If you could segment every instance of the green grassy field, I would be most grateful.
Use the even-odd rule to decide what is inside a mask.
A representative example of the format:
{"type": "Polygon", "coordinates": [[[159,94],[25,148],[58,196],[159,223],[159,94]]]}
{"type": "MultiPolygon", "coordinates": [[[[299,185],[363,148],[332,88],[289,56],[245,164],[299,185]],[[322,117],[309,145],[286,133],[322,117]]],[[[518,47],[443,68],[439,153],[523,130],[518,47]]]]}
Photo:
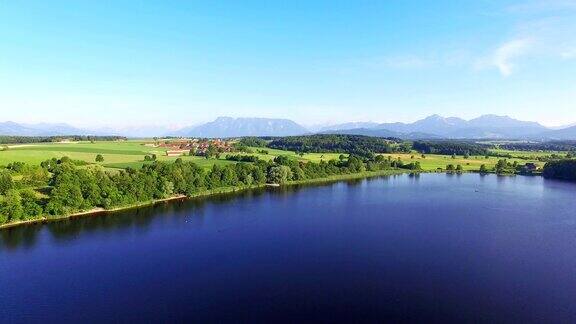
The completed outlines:
{"type": "MultiPolygon", "coordinates": [[[[475,171],[479,170],[481,165],[485,164],[487,168],[491,168],[495,166],[498,161],[503,158],[494,157],[490,157],[487,159],[483,156],[471,156],[467,159],[461,156],[456,156],[455,160],[451,156],[443,155],[427,154],[424,158],[418,153],[407,154],[382,154],[385,156],[390,156],[394,159],[400,158],[404,163],[416,162],[420,162],[422,169],[426,171],[435,170],[439,168],[445,169],[448,164],[452,164],[455,166],[459,164],[462,166],[464,171],[475,171]]],[[[512,163],[516,161],[520,164],[524,164],[528,162],[536,163],[540,168],[545,163],[534,160],[514,159],[506,159],[512,163]]]]}
{"type": "Polygon", "coordinates": [[[63,156],[67,156],[73,159],[85,161],[90,163],[94,162],[95,158],[97,154],[102,154],[105,158],[104,164],[111,163],[121,163],[143,161],[145,155],[151,153],[160,154],[164,152],[144,146],[143,142],[129,141],[125,142],[100,142],[92,143],[88,142],[70,143],[63,144],[59,143],[26,144],[9,146],[9,149],[5,151],[0,151],[0,165],[5,165],[11,162],[19,161],[31,164],[38,164],[43,161],[52,158],[59,158],[63,156]]]}
{"type": "MultiPolygon", "coordinates": [[[[0,151],[0,166],[16,161],[20,161],[32,164],[38,164],[47,159],[67,156],[73,159],[84,161],[93,165],[101,165],[106,168],[115,169],[121,169],[129,167],[139,168],[146,163],[151,163],[144,160],[146,154],[156,154],[159,161],[173,161],[177,158],[165,156],[166,149],[147,146],[145,144],[150,142],[139,140],[135,141],[101,142],[48,143],[17,145],[10,146],[8,150],[0,151]],[[95,159],[97,154],[103,154],[104,162],[96,164],[95,159]]],[[[429,154],[422,158],[418,152],[409,154],[383,154],[394,159],[399,158],[406,163],[417,161],[421,164],[422,169],[426,171],[435,170],[439,168],[446,168],[447,164],[462,165],[464,170],[478,170],[483,163],[489,168],[493,167],[500,158],[496,157],[473,156],[467,159],[459,156],[454,159],[449,156],[429,154]]],[[[300,155],[295,152],[264,148],[269,154],[255,153],[261,149],[253,147],[253,154],[264,160],[271,160],[280,155],[286,155],[302,161],[320,162],[339,158],[340,153],[307,153],[300,155]]],[[[534,159],[540,156],[547,156],[554,152],[528,152],[499,150],[498,153],[509,153],[517,157],[524,157],[530,159],[509,159],[510,162],[517,161],[521,164],[528,162],[533,162],[540,166],[545,164],[534,159]]],[[[181,158],[187,161],[193,161],[202,167],[209,168],[216,164],[224,165],[237,162],[225,160],[225,153],[218,159],[207,159],[196,156],[182,156],[181,158]]]]}
{"type": "Polygon", "coordinates": [[[339,153],[305,153],[301,155],[295,152],[291,151],[286,151],[275,149],[266,148],[250,147],[255,152],[250,154],[258,157],[263,160],[271,160],[278,156],[283,155],[291,157],[299,160],[306,161],[319,162],[323,160],[328,161],[334,159],[338,159],[341,154],[339,153]],[[268,154],[257,153],[258,150],[264,150],[268,151],[268,154]]]}
{"type": "Polygon", "coordinates": [[[560,155],[564,155],[568,152],[548,151],[518,151],[499,149],[494,149],[489,151],[499,154],[509,154],[514,157],[519,157],[523,158],[536,159],[540,157],[547,157],[553,154],[560,155]]]}
{"type": "MultiPolygon", "coordinates": [[[[86,162],[93,165],[101,165],[106,168],[124,169],[129,167],[138,168],[149,162],[144,160],[146,154],[156,154],[159,161],[174,161],[178,157],[168,157],[165,153],[167,149],[144,146],[150,141],[120,141],[118,142],[93,142],[49,143],[14,145],[10,146],[8,150],[0,151],[0,166],[4,166],[12,162],[18,161],[36,165],[48,159],[66,156],[72,159],[86,162]],[[96,164],[95,159],[98,154],[104,155],[104,162],[96,164]]],[[[252,153],[264,160],[271,160],[280,155],[286,155],[304,161],[318,162],[322,160],[326,161],[339,158],[339,153],[306,153],[301,156],[295,152],[270,149],[266,149],[269,154],[252,153]]],[[[215,164],[223,165],[237,163],[233,161],[225,160],[225,153],[218,159],[208,159],[198,156],[181,156],[184,161],[192,161],[202,167],[210,168],[215,164]]],[[[251,148],[256,152],[261,148],[251,148]]]]}

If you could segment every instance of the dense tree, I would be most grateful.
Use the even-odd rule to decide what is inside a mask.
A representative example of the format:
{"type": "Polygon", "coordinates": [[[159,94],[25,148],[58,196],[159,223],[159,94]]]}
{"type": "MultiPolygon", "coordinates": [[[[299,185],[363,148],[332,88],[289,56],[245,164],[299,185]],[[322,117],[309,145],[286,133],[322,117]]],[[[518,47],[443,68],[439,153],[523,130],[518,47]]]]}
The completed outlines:
{"type": "Polygon", "coordinates": [[[96,155],[95,161],[98,162],[104,162],[104,158],[101,154],[97,154],[99,155],[96,155]]]}
{"type": "Polygon", "coordinates": [[[26,165],[24,162],[16,161],[8,164],[7,163],[6,169],[10,170],[16,173],[20,173],[26,166],[26,165]]]}
{"type": "Polygon", "coordinates": [[[547,162],[544,167],[543,171],[543,175],[545,178],[560,179],[565,180],[576,181],[576,160],[570,159],[565,160],[559,160],[547,162]]]}
{"type": "Polygon", "coordinates": [[[7,218],[7,220],[12,222],[21,220],[24,215],[24,211],[22,205],[22,201],[18,190],[14,189],[11,189],[7,191],[5,196],[0,206],[0,214],[6,215],[2,218],[7,218]]]}
{"type": "Polygon", "coordinates": [[[442,141],[415,141],[412,148],[424,154],[435,154],[452,155],[455,159],[455,155],[469,156],[470,155],[484,155],[488,154],[488,150],[489,146],[484,145],[470,142],[442,141]]]}
{"type": "Polygon", "coordinates": [[[500,159],[497,163],[495,167],[496,174],[497,173],[506,173],[508,168],[508,165],[507,160],[503,159],[500,159]]]}
{"type": "Polygon", "coordinates": [[[0,170],[0,195],[3,195],[7,193],[14,186],[11,174],[7,171],[3,170],[0,170]]]}
{"type": "Polygon", "coordinates": [[[27,186],[32,187],[42,187],[47,185],[50,178],[50,173],[44,168],[38,166],[26,165],[20,174],[22,175],[22,183],[27,186]]]}
{"type": "Polygon", "coordinates": [[[266,147],[267,143],[267,141],[261,138],[255,137],[245,137],[241,139],[240,139],[239,143],[242,145],[250,147],[266,147]]]}
{"type": "Polygon", "coordinates": [[[0,223],[37,218],[43,216],[50,217],[64,215],[97,207],[108,209],[165,198],[175,195],[190,195],[207,190],[229,187],[242,187],[263,184],[267,182],[280,184],[296,180],[316,179],[333,175],[357,173],[367,170],[374,171],[392,168],[420,169],[419,163],[415,162],[406,165],[399,160],[392,161],[380,155],[362,156],[355,155],[317,163],[301,161],[289,156],[278,156],[272,161],[265,161],[249,156],[238,155],[228,159],[232,160],[247,161],[223,166],[215,164],[211,169],[206,170],[191,162],[178,159],[172,163],[156,161],[144,164],[140,169],[129,169],[113,172],[107,172],[99,168],[88,168],[80,167],[78,162],[69,158],[51,159],[42,162],[40,167],[27,165],[17,168],[22,172],[17,191],[9,170],[3,170],[0,179],[6,195],[0,196],[0,223]],[[22,189],[21,186],[38,187],[48,187],[42,189],[43,199],[38,198],[40,194],[29,188],[22,189]]]}
{"type": "Polygon", "coordinates": [[[506,150],[529,151],[567,151],[576,152],[576,141],[547,141],[545,142],[510,142],[498,144],[498,148],[506,150]]]}
{"type": "Polygon", "coordinates": [[[280,165],[276,166],[271,166],[268,172],[268,181],[269,183],[280,184],[286,183],[288,181],[292,179],[292,173],[291,169],[287,166],[283,165],[280,165]]]}
{"type": "Polygon", "coordinates": [[[210,144],[206,150],[204,154],[206,159],[215,158],[219,158],[220,154],[220,153],[215,145],[211,144],[210,144]]]}
{"type": "Polygon", "coordinates": [[[276,138],[271,141],[268,146],[276,149],[289,150],[306,153],[311,152],[326,153],[330,152],[341,153],[348,153],[363,156],[376,153],[389,153],[401,150],[401,146],[393,141],[381,138],[355,135],[312,135],[310,136],[295,136],[276,138]]]}
{"type": "Polygon", "coordinates": [[[42,206],[41,206],[38,198],[35,192],[31,188],[27,188],[19,192],[21,200],[22,209],[23,215],[23,219],[26,220],[33,219],[41,216],[43,212],[42,206]]]}
{"type": "Polygon", "coordinates": [[[78,211],[82,206],[84,201],[80,185],[80,180],[76,169],[69,163],[64,163],[59,165],[55,171],[52,181],[52,188],[50,200],[46,207],[47,213],[54,215],[59,215],[78,211]]]}
{"type": "Polygon", "coordinates": [[[73,135],[69,136],[0,136],[0,144],[11,144],[34,143],[41,143],[60,142],[65,140],[74,141],[111,141],[126,140],[126,137],[118,136],[88,136],[73,135]]]}

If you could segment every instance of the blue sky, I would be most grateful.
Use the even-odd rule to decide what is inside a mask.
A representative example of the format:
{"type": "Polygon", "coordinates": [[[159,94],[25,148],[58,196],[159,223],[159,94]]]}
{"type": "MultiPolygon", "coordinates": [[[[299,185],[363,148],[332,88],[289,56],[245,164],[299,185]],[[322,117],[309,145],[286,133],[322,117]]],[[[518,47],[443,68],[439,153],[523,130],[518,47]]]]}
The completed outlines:
{"type": "Polygon", "coordinates": [[[66,122],[82,126],[109,126],[162,124],[178,126],[208,121],[218,116],[290,118],[304,124],[330,123],[346,121],[412,121],[434,113],[471,118],[489,112],[552,125],[576,123],[576,0],[378,1],[83,1],[0,1],[0,121],[37,122],[66,122]]]}

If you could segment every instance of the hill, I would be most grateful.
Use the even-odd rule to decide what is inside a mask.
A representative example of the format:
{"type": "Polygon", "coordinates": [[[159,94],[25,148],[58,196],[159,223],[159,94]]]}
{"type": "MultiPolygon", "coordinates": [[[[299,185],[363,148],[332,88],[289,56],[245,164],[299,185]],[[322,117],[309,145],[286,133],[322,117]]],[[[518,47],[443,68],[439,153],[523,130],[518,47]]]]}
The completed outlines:
{"type": "Polygon", "coordinates": [[[432,134],[440,137],[469,139],[470,138],[522,138],[529,135],[540,133],[547,130],[547,128],[535,122],[519,121],[508,116],[484,115],[467,121],[463,119],[455,117],[444,117],[437,115],[433,115],[412,123],[386,123],[378,125],[376,129],[385,129],[406,134],[411,133],[417,133],[432,134]]]}
{"type": "Polygon", "coordinates": [[[576,138],[576,126],[572,126],[567,128],[555,130],[551,130],[532,136],[532,137],[536,139],[555,140],[575,140],[576,138]]]}
{"type": "Polygon", "coordinates": [[[444,137],[438,135],[419,132],[404,133],[398,132],[393,131],[385,129],[369,128],[357,128],[355,129],[349,129],[329,131],[322,132],[321,134],[325,134],[358,135],[376,137],[389,138],[412,139],[440,139],[444,137]]]}
{"type": "Polygon", "coordinates": [[[250,136],[281,136],[300,135],[309,133],[307,129],[291,120],[285,119],[255,118],[242,118],[220,117],[213,121],[198,126],[188,127],[176,132],[175,135],[180,136],[215,138],[250,136]]]}
{"type": "Polygon", "coordinates": [[[466,121],[462,119],[454,117],[445,118],[438,115],[433,115],[412,123],[386,123],[378,125],[376,128],[381,129],[386,129],[402,133],[424,133],[433,134],[437,136],[447,136],[452,131],[453,131],[465,126],[466,121]]]}

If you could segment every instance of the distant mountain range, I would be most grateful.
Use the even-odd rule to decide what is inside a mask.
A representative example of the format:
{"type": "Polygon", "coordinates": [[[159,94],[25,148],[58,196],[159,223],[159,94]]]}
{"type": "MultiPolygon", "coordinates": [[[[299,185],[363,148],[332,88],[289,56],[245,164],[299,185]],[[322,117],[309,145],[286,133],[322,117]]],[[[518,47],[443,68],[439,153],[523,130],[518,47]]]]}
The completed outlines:
{"type": "Polygon", "coordinates": [[[63,123],[50,123],[28,124],[20,124],[10,121],[5,122],[0,122],[0,135],[21,136],[47,136],[70,135],[95,135],[96,132],[77,128],[63,123]]]}
{"type": "Polygon", "coordinates": [[[195,137],[229,137],[252,136],[282,136],[301,135],[314,133],[333,134],[347,134],[386,137],[395,137],[407,139],[520,139],[543,140],[576,140],[576,126],[567,127],[560,129],[548,128],[536,122],[518,120],[507,116],[485,115],[469,120],[453,117],[444,117],[437,115],[433,115],[412,123],[399,123],[352,122],[323,127],[317,131],[313,132],[291,120],[285,119],[257,118],[242,118],[220,117],[213,121],[199,125],[187,127],[174,131],[170,131],[165,127],[130,127],[122,129],[115,129],[111,128],[94,130],[81,129],[65,124],[20,124],[12,122],[0,122],[0,135],[35,136],[78,135],[120,135],[132,137],[172,136],[195,137]]]}
{"type": "Polygon", "coordinates": [[[351,122],[347,123],[339,124],[334,125],[326,126],[319,129],[319,132],[323,132],[338,131],[354,129],[368,129],[373,128],[378,126],[379,124],[375,122],[351,122]]]}
{"type": "Polygon", "coordinates": [[[536,122],[524,121],[517,120],[508,116],[488,115],[484,115],[470,120],[466,120],[455,117],[444,117],[437,115],[433,115],[413,123],[384,123],[368,129],[362,128],[355,129],[337,130],[338,133],[345,134],[351,134],[375,136],[391,136],[410,139],[435,139],[439,138],[452,139],[543,139],[556,140],[576,139],[576,127],[570,127],[556,130],[550,129],[536,122]]]}
{"type": "Polygon", "coordinates": [[[576,126],[572,126],[567,128],[549,131],[538,135],[533,137],[533,138],[538,139],[546,139],[567,140],[576,140],[576,126]]]}
{"type": "Polygon", "coordinates": [[[220,117],[213,121],[205,124],[182,129],[174,133],[174,135],[196,137],[229,137],[252,136],[282,136],[299,135],[308,133],[307,129],[291,120],[285,119],[255,118],[242,118],[220,117]]]}

